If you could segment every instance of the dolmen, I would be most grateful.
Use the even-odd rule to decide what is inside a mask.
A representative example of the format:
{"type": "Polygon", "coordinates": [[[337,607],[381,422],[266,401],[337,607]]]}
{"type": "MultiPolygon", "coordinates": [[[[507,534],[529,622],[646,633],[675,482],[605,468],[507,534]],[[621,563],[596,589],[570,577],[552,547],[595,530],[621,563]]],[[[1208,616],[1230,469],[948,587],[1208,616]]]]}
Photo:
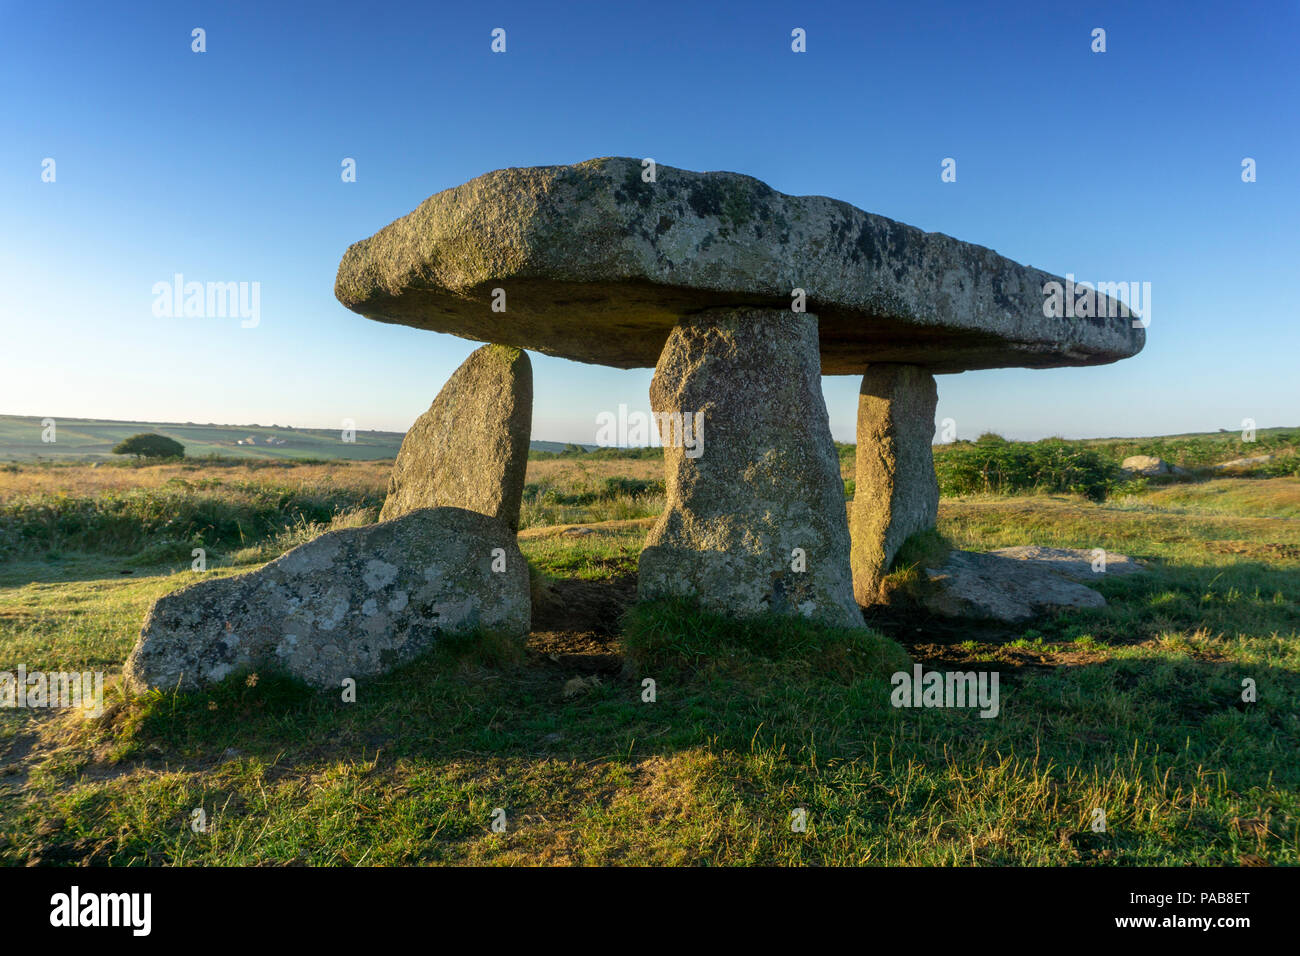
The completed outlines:
{"type": "MultiPolygon", "coordinates": [[[[528,444],[532,381],[524,350],[618,368],[654,367],[650,398],[665,449],[667,504],[645,542],[639,565],[640,598],[686,598],[725,614],[785,613],[858,628],[903,540],[936,524],[938,492],[931,451],[939,374],[999,367],[1043,368],[1111,363],[1142,350],[1145,329],[1120,302],[1086,289],[1084,308],[1048,309],[1048,289],[1066,280],[941,234],[929,233],[825,197],[784,195],[752,177],[728,172],[692,172],[631,158],[602,158],[572,165],[501,169],[434,195],[409,214],[348,248],[338,269],[334,294],[344,306],[368,318],[490,343],[472,355],[402,444],[378,528],[408,522],[413,531],[382,538],[408,596],[444,536],[407,567],[392,550],[450,525],[418,515],[455,507],[483,517],[513,542],[528,444]],[[821,375],[860,375],[855,492],[849,515],[821,388],[821,375]],[[453,448],[446,435],[472,436],[453,448]]],[[[334,659],[329,636],[364,623],[356,606],[370,599],[354,581],[336,591],[304,589],[296,559],[255,572],[301,594],[315,620],[335,621],[332,632],[313,632],[319,660],[334,659]]],[[[526,575],[507,589],[501,576],[447,592],[463,625],[526,604],[526,575]]],[[[194,587],[162,599],[149,618],[173,647],[193,624],[183,613],[198,596],[194,587]]],[[[371,529],[347,529],[302,547],[341,548],[347,560],[334,576],[357,575],[371,529]]],[[[239,591],[205,593],[222,600],[205,622],[249,606],[261,592],[244,583],[239,591]]],[[[437,639],[425,617],[410,629],[403,648],[365,651],[371,661],[437,639]]],[[[282,628],[269,621],[250,641],[287,657],[282,628]]],[[[470,565],[494,546],[516,561],[518,550],[484,530],[470,565]]],[[[201,644],[224,641],[220,625],[205,624],[201,644]]],[[[131,673],[143,675],[148,624],[131,673]]]]}
{"type": "Polygon", "coordinates": [[[752,177],[728,172],[692,172],[629,158],[604,158],[571,165],[498,170],[434,195],[409,214],[346,250],[334,289],[340,303],[368,318],[620,368],[655,367],[650,404],[660,423],[675,421],[693,443],[664,435],[668,506],[650,533],[639,563],[640,597],[685,596],[726,612],[788,611],[839,623],[859,622],[904,538],[935,526],[939,493],[931,455],[938,374],[1001,367],[1043,368],[1110,363],[1140,352],[1146,332],[1121,303],[1087,289],[1087,309],[1046,309],[1050,284],[1066,280],[941,234],[929,233],[825,197],[784,195],[752,177]],[[849,522],[819,376],[860,375],[855,498],[849,522]]]}

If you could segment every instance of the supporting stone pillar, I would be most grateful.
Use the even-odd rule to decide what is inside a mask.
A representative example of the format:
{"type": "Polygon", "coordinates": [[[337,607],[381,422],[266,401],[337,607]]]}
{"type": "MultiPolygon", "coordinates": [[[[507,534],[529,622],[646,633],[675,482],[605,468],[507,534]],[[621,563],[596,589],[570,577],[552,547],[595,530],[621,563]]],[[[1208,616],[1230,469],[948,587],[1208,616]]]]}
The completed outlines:
{"type": "Polygon", "coordinates": [[[938,490],[932,452],[937,391],[933,376],[923,367],[900,364],[871,364],[865,372],[860,392],[857,427],[856,488],[851,520],[853,587],[857,602],[865,606],[876,602],[879,585],[902,542],[913,533],[933,528],[937,520],[938,490]]]}
{"type": "Polygon", "coordinates": [[[639,564],[639,598],[692,597],[711,610],[742,615],[770,612],[798,614],[842,626],[862,626],[862,616],[853,598],[847,518],[838,463],[821,388],[817,317],[779,309],[712,309],[682,320],[672,331],[660,357],[649,394],[665,446],[667,506],[647,539],[639,564]],[[664,433],[668,414],[685,423],[685,432],[664,433]]]}
{"type": "Polygon", "coordinates": [[[449,506],[481,513],[502,521],[512,532],[518,529],[531,431],[533,386],[531,363],[525,350],[490,344],[473,352],[448,380],[428,410],[417,419],[404,438],[392,472],[380,521],[391,521],[416,509],[449,506]]]}

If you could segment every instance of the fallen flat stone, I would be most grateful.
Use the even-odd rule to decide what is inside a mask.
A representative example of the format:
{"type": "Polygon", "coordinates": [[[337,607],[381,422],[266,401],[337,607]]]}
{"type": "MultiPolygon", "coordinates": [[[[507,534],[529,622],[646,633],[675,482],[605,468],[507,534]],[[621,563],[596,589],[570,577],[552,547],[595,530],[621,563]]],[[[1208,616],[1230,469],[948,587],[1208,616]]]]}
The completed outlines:
{"type": "Polygon", "coordinates": [[[1023,561],[1033,562],[1046,569],[1083,583],[1100,581],[1104,575],[1126,575],[1143,572],[1147,569],[1129,556],[1107,551],[1097,554],[1097,549],[1083,549],[1053,548],[1037,546],[1016,546],[991,550],[988,554],[1023,561]],[[1104,562],[1097,562],[1098,558],[1104,556],[1104,562]],[[1094,571],[1094,563],[1099,570],[1094,571]]]}
{"type": "Polygon", "coordinates": [[[490,344],[474,352],[451,376],[430,407],[407,432],[393,468],[380,521],[391,520],[417,509],[443,506],[462,508],[497,518],[513,531],[518,528],[531,431],[533,382],[531,364],[526,352],[515,348],[490,344]]]}
{"type": "Polygon", "coordinates": [[[694,172],[658,165],[654,182],[643,181],[641,160],[606,157],[572,165],[497,170],[432,196],[411,213],[348,248],[339,266],[334,294],[348,308],[372,319],[525,348],[574,360],[626,368],[655,366],[669,333],[681,316],[711,308],[791,309],[793,289],[805,290],[807,311],[819,317],[822,374],[860,374],[870,363],[904,363],[941,373],[992,367],[1046,367],[1105,364],[1136,354],[1143,347],[1145,331],[1113,298],[1093,293],[1091,317],[1045,316],[1046,283],[1066,280],[1000,256],[990,249],[899,223],[826,197],[784,195],[754,178],[730,172],[694,172]]]}
{"type": "Polygon", "coordinates": [[[939,493],[932,452],[937,391],[933,376],[925,369],[910,365],[874,364],[867,368],[860,391],[857,430],[855,490],[851,521],[853,587],[857,602],[865,607],[876,602],[879,585],[901,545],[910,534],[934,528],[937,517],[939,493]]]}
{"type": "Polygon", "coordinates": [[[639,556],[639,598],[694,597],[707,609],[740,615],[771,613],[796,614],[841,626],[862,627],[862,615],[853,598],[847,521],[837,455],[829,430],[818,365],[816,317],[787,310],[718,309],[690,317],[673,329],[650,386],[651,405],[656,414],[686,415],[686,422],[703,422],[694,435],[663,434],[667,503],[639,556]]]}
{"type": "Polygon", "coordinates": [[[1099,608],[1107,604],[1101,594],[1037,562],[988,553],[952,551],[941,568],[926,570],[928,581],[923,590],[922,606],[931,613],[945,617],[994,620],[1013,623],[1071,608],[1099,608]]]}
{"type": "Polygon", "coordinates": [[[205,581],[166,595],[155,602],[123,671],[126,683],[134,688],[191,691],[218,681],[239,669],[271,666],[288,671],[316,687],[339,688],[343,679],[377,675],[432,648],[443,635],[479,630],[519,635],[529,632],[530,612],[529,572],[511,531],[488,516],[454,507],[415,511],[394,521],[330,532],[300,546],[251,573],[205,581]]]}

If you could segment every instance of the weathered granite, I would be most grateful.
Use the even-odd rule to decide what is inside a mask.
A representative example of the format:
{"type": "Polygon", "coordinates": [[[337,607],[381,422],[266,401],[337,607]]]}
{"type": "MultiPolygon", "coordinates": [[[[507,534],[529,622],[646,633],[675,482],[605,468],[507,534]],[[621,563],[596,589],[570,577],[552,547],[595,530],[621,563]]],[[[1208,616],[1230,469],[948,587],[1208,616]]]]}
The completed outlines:
{"type": "Polygon", "coordinates": [[[910,534],[934,528],[937,516],[939,493],[933,460],[932,445],[937,392],[933,376],[926,369],[911,365],[879,364],[867,368],[860,390],[857,429],[855,493],[851,521],[853,586],[858,603],[865,606],[876,602],[878,587],[900,546],[910,534]]]}
{"type": "Polygon", "coordinates": [[[1162,459],[1155,456],[1138,455],[1125,458],[1121,463],[1121,467],[1124,472],[1130,475],[1149,477],[1156,477],[1170,474],[1172,470],[1170,465],[1162,459]]]}
{"type": "MultiPolygon", "coordinates": [[[[411,213],[347,249],[338,271],[334,293],[345,306],[369,318],[511,345],[581,361],[627,368],[653,366],[679,317],[707,308],[749,306],[790,309],[794,288],[806,290],[808,312],[819,316],[822,374],[859,374],[871,362],[905,363],[943,372],[1007,366],[1046,367],[1110,363],[1141,351],[1146,333],[1129,315],[1046,318],[1044,284],[1061,278],[1000,256],[990,249],[899,223],[826,197],[783,195],[755,178],[728,172],[692,172],[658,164],[655,182],[643,182],[641,160],[606,157],[572,165],[497,170],[432,196],[411,213]],[[505,290],[505,311],[493,311],[494,289],[505,290]]],[[[1100,310],[1122,312],[1115,300],[1100,295],[1100,310]]]]}
{"type": "Polygon", "coordinates": [[[739,309],[708,311],[681,321],[668,340],[651,385],[651,405],[656,413],[682,413],[703,424],[698,457],[687,453],[689,442],[665,445],[667,505],[648,537],[639,565],[639,598],[696,597],[708,609],[741,615],[769,612],[799,614],[841,626],[862,626],[862,617],[852,595],[848,531],[839,468],[820,385],[815,316],[787,311],[739,309]]]}
{"type": "Polygon", "coordinates": [[[531,431],[533,384],[531,362],[523,350],[491,344],[475,351],[451,376],[430,407],[407,432],[393,468],[380,520],[390,520],[417,509],[442,506],[457,507],[495,517],[512,530],[518,528],[531,431]]]}
{"type": "Polygon", "coordinates": [[[1145,568],[1130,556],[1103,550],[1104,562],[1099,564],[1095,560],[1100,556],[1092,549],[1055,548],[1027,545],[995,549],[986,553],[1002,557],[1031,562],[1045,569],[1082,583],[1098,583],[1105,575],[1120,576],[1143,572],[1145,568]]]}
{"type": "Polygon", "coordinates": [[[431,648],[443,634],[480,630],[523,635],[530,629],[529,572],[511,531],[489,516],[455,508],[417,510],[396,520],[326,533],[250,573],[200,582],[159,598],[150,610],[138,642],[124,668],[125,683],[135,688],[191,691],[220,680],[236,670],[266,666],[280,667],[321,688],[338,688],[343,679],[376,675],[431,648]]]}
{"type": "Polygon", "coordinates": [[[1107,552],[1105,572],[1092,570],[1092,552],[1085,549],[1055,549],[1028,546],[978,553],[952,550],[940,568],[927,570],[919,601],[928,612],[941,616],[968,619],[990,619],[1014,624],[1070,608],[1099,608],[1107,605],[1103,596],[1082,582],[1099,583],[1107,574],[1120,575],[1139,572],[1145,569],[1126,556],[1107,552]]]}

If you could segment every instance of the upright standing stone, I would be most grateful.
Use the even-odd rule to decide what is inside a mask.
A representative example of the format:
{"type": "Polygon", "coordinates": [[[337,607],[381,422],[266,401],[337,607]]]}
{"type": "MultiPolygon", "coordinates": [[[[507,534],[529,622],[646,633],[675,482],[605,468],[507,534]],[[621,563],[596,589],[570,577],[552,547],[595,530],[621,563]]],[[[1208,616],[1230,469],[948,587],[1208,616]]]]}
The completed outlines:
{"type": "Polygon", "coordinates": [[[394,466],[380,520],[389,521],[417,509],[442,506],[462,508],[500,519],[511,531],[517,531],[530,441],[533,390],[531,362],[522,349],[490,344],[477,350],[453,373],[428,410],[414,424],[405,437],[394,466]]]}
{"type": "Polygon", "coordinates": [[[939,496],[932,451],[937,390],[933,376],[925,368],[901,364],[873,364],[866,369],[860,391],[857,428],[856,487],[852,511],[852,560],[854,596],[861,605],[875,604],[879,585],[902,542],[911,534],[935,527],[939,496]]]}
{"type": "Polygon", "coordinates": [[[794,613],[842,626],[862,626],[862,617],[852,595],[848,531],[841,478],[821,389],[817,317],[783,310],[738,308],[708,310],[683,320],[670,332],[649,391],[665,446],[667,506],[649,535],[639,563],[639,596],[644,599],[672,596],[693,597],[712,610],[745,615],[765,612],[794,613]],[[665,415],[681,415],[686,429],[665,436],[665,415]]]}

